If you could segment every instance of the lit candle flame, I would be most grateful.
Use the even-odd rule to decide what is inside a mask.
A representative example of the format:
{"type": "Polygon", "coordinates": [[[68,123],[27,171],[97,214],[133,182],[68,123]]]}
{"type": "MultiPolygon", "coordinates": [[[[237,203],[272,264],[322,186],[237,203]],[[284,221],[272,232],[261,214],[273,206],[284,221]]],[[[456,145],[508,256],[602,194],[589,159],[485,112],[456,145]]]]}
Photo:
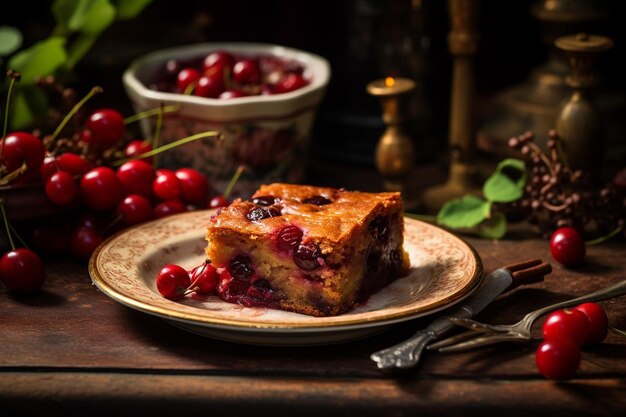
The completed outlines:
{"type": "Polygon", "coordinates": [[[393,87],[395,84],[396,83],[394,78],[392,77],[386,77],[385,80],[385,85],[388,87],[393,87]]]}

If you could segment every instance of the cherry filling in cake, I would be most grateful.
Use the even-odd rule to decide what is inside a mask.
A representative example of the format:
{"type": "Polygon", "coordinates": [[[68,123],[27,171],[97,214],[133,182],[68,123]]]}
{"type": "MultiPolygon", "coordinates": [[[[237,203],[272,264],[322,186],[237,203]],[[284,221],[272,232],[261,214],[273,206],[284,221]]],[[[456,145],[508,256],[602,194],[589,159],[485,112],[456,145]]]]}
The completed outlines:
{"type": "Polygon", "coordinates": [[[261,187],[249,200],[237,200],[213,216],[208,229],[206,254],[216,267],[221,269],[218,294],[223,300],[249,306],[259,306],[280,309],[318,316],[336,315],[347,311],[407,272],[408,258],[403,248],[403,226],[402,203],[398,193],[365,193],[341,189],[285,184],[272,184],[261,187]]]}

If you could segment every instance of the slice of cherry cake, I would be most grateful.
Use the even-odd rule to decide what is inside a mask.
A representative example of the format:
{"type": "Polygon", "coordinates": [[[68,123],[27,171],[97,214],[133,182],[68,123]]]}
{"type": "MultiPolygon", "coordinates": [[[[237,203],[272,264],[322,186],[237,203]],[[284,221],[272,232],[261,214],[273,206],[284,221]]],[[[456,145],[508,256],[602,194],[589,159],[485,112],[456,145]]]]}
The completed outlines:
{"type": "Polygon", "coordinates": [[[403,248],[403,208],[400,193],[369,193],[301,185],[276,183],[261,186],[249,200],[238,200],[214,214],[208,228],[206,254],[217,268],[223,268],[218,287],[218,295],[224,300],[248,306],[263,306],[317,316],[337,315],[347,311],[408,271],[408,256],[403,248]]]}

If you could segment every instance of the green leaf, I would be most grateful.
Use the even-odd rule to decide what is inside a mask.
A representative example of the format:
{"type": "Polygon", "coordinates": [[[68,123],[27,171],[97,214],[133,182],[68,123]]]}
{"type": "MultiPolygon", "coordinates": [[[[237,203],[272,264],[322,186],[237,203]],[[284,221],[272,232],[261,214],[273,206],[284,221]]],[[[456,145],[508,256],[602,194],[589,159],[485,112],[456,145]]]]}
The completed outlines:
{"type": "Polygon", "coordinates": [[[491,207],[491,203],[479,197],[471,195],[466,196],[446,202],[437,215],[437,223],[451,228],[473,228],[489,217],[491,207]]]}
{"type": "Polygon", "coordinates": [[[90,0],[55,0],[51,7],[52,12],[58,24],[62,26],[75,31],[82,27],[84,20],[90,6],[90,0]]]}
{"type": "Polygon", "coordinates": [[[47,97],[39,87],[35,86],[26,86],[20,85],[15,92],[11,102],[11,108],[9,113],[10,127],[11,130],[23,130],[32,128],[36,120],[46,116],[48,107],[48,101],[47,97]]]}
{"type": "Polygon", "coordinates": [[[140,14],[153,0],[115,0],[114,2],[117,9],[117,19],[121,20],[134,18],[140,14]]]}
{"type": "Polygon", "coordinates": [[[116,12],[115,9],[108,0],[56,0],[52,7],[56,19],[59,24],[66,27],[72,31],[93,34],[99,34],[109,26],[114,21],[116,12]]]}
{"type": "Polygon", "coordinates": [[[115,19],[116,12],[115,9],[108,0],[93,0],[90,2],[91,7],[84,18],[84,22],[79,30],[83,33],[95,35],[99,34],[112,24],[115,19]]]}
{"type": "Polygon", "coordinates": [[[495,202],[506,203],[514,201],[522,197],[527,177],[525,164],[523,160],[509,158],[499,163],[495,172],[488,178],[483,186],[483,192],[488,201],[495,202]]]}
{"type": "Polygon", "coordinates": [[[22,44],[22,36],[21,32],[17,29],[13,27],[9,26],[0,26],[0,56],[6,56],[11,54],[20,48],[22,44]]]}
{"type": "Polygon", "coordinates": [[[507,227],[506,216],[502,213],[496,213],[481,223],[476,227],[476,234],[483,238],[495,239],[499,239],[503,237],[506,233],[507,227]]]}
{"type": "Polygon", "coordinates": [[[21,73],[21,84],[33,84],[37,76],[41,77],[53,74],[57,69],[65,64],[67,60],[67,56],[64,48],[66,39],[62,37],[52,37],[35,44],[29,48],[21,51],[12,57],[7,66],[21,73]]]}
{"type": "Polygon", "coordinates": [[[74,41],[71,45],[69,45],[67,53],[68,53],[67,68],[73,69],[75,66],[91,48],[98,38],[98,35],[88,34],[80,34],[74,41]]]}

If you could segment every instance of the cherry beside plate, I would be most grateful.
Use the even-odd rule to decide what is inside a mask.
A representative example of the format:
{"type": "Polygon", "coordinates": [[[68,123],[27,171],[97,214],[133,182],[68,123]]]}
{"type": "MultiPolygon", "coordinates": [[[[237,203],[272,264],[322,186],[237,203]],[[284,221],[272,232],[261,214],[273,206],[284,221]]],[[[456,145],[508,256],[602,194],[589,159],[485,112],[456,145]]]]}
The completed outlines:
{"type": "Polygon", "coordinates": [[[474,249],[460,238],[436,226],[405,217],[405,248],[410,257],[411,269],[408,276],[401,278],[369,298],[367,302],[348,312],[334,317],[316,317],[266,308],[251,308],[225,302],[215,296],[198,299],[190,296],[180,301],[171,301],[161,296],[156,289],[155,281],[159,270],[168,263],[175,263],[189,269],[202,263],[204,259],[205,235],[209,219],[215,210],[203,210],[174,215],[129,228],[106,240],[93,254],[89,263],[89,271],[93,282],[104,294],[129,307],[164,319],[173,325],[204,336],[240,343],[275,346],[300,346],[338,343],[369,336],[380,332],[394,324],[435,313],[455,304],[472,293],[482,280],[482,263],[474,249]]]}

